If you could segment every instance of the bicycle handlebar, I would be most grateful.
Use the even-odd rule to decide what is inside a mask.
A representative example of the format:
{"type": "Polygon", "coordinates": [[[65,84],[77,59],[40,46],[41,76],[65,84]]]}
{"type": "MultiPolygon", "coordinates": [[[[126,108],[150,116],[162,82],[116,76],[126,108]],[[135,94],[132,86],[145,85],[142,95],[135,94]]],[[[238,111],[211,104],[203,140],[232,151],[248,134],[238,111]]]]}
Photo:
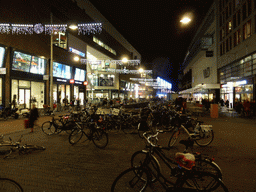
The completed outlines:
{"type": "Polygon", "coordinates": [[[149,140],[154,137],[158,140],[157,138],[157,134],[158,135],[160,131],[158,130],[157,129],[157,133],[153,135],[151,135],[147,137],[146,136],[147,132],[145,132],[144,131],[143,136],[151,146],[155,147],[159,146],[154,144],[149,140]]]}

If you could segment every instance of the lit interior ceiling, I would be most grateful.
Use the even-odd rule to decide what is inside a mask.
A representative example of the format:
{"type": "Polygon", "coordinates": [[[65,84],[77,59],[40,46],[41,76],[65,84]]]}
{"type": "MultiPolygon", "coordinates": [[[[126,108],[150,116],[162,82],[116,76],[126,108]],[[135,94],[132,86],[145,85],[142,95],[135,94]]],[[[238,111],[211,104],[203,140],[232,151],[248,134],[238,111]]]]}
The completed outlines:
{"type": "Polygon", "coordinates": [[[98,60],[104,60],[113,59],[111,58],[110,57],[105,55],[97,50],[89,46],[87,46],[87,59],[91,59],[96,58],[98,60]]]}

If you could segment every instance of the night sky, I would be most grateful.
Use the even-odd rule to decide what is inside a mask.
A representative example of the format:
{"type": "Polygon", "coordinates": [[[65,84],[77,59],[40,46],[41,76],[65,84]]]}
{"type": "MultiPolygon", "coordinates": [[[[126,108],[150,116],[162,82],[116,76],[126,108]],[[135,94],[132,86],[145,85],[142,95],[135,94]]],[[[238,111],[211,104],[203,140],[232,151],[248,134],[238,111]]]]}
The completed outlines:
{"type": "Polygon", "coordinates": [[[105,16],[105,17],[135,48],[142,56],[142,63],[150,69],[157,70],[160,76],[172,83],[175,88],[177,80],[177,71],[180,65],[183,61],[189,45],[196,30],[199,26],[214,0],[150,0],[113,0],[109,1],[103,0],[94,0],[90,2],[105,16]],[[180,22],[181,16],[188,12],[192,14],[193,18],[192,22],[186,26],[181,26],[180,22]]]}

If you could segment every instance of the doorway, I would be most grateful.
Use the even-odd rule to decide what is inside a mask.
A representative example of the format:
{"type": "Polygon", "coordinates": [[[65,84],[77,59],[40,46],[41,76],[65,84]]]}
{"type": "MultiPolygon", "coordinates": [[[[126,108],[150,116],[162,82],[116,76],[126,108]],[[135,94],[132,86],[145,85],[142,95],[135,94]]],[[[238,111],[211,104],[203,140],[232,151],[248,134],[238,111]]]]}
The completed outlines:
{"type": "Polygon", "coordinates": [[[30,89],[20,88],[19,91],[19,106],[22,108],[30,108],[30,89]]]}

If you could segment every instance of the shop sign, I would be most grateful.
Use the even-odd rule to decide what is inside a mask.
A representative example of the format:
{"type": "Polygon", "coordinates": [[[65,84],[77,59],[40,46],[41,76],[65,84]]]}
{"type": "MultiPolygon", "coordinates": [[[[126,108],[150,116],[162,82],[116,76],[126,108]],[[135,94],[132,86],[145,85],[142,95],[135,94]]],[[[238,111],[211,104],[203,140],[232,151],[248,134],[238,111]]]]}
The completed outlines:
{"type": "Polygon", "coordinates": [[[43,80],[49,80],[49,75],[43,75],[43,80]]]}
{"type": "Polygon", "coordinates": [[[6,68],[0,68],[0,74],[6,74],[6,68]]]}
{"type": "Polygon", "coordinates": [[[81,84],[82,86],[82,82],[76,81],[73,82],[76,84],[81,84]]]}
{"type": "Polygon", "coordinates": [[[56,79],[57,81],[62,82],[67,82],[67,80],[61,79],[56,79]]]}

